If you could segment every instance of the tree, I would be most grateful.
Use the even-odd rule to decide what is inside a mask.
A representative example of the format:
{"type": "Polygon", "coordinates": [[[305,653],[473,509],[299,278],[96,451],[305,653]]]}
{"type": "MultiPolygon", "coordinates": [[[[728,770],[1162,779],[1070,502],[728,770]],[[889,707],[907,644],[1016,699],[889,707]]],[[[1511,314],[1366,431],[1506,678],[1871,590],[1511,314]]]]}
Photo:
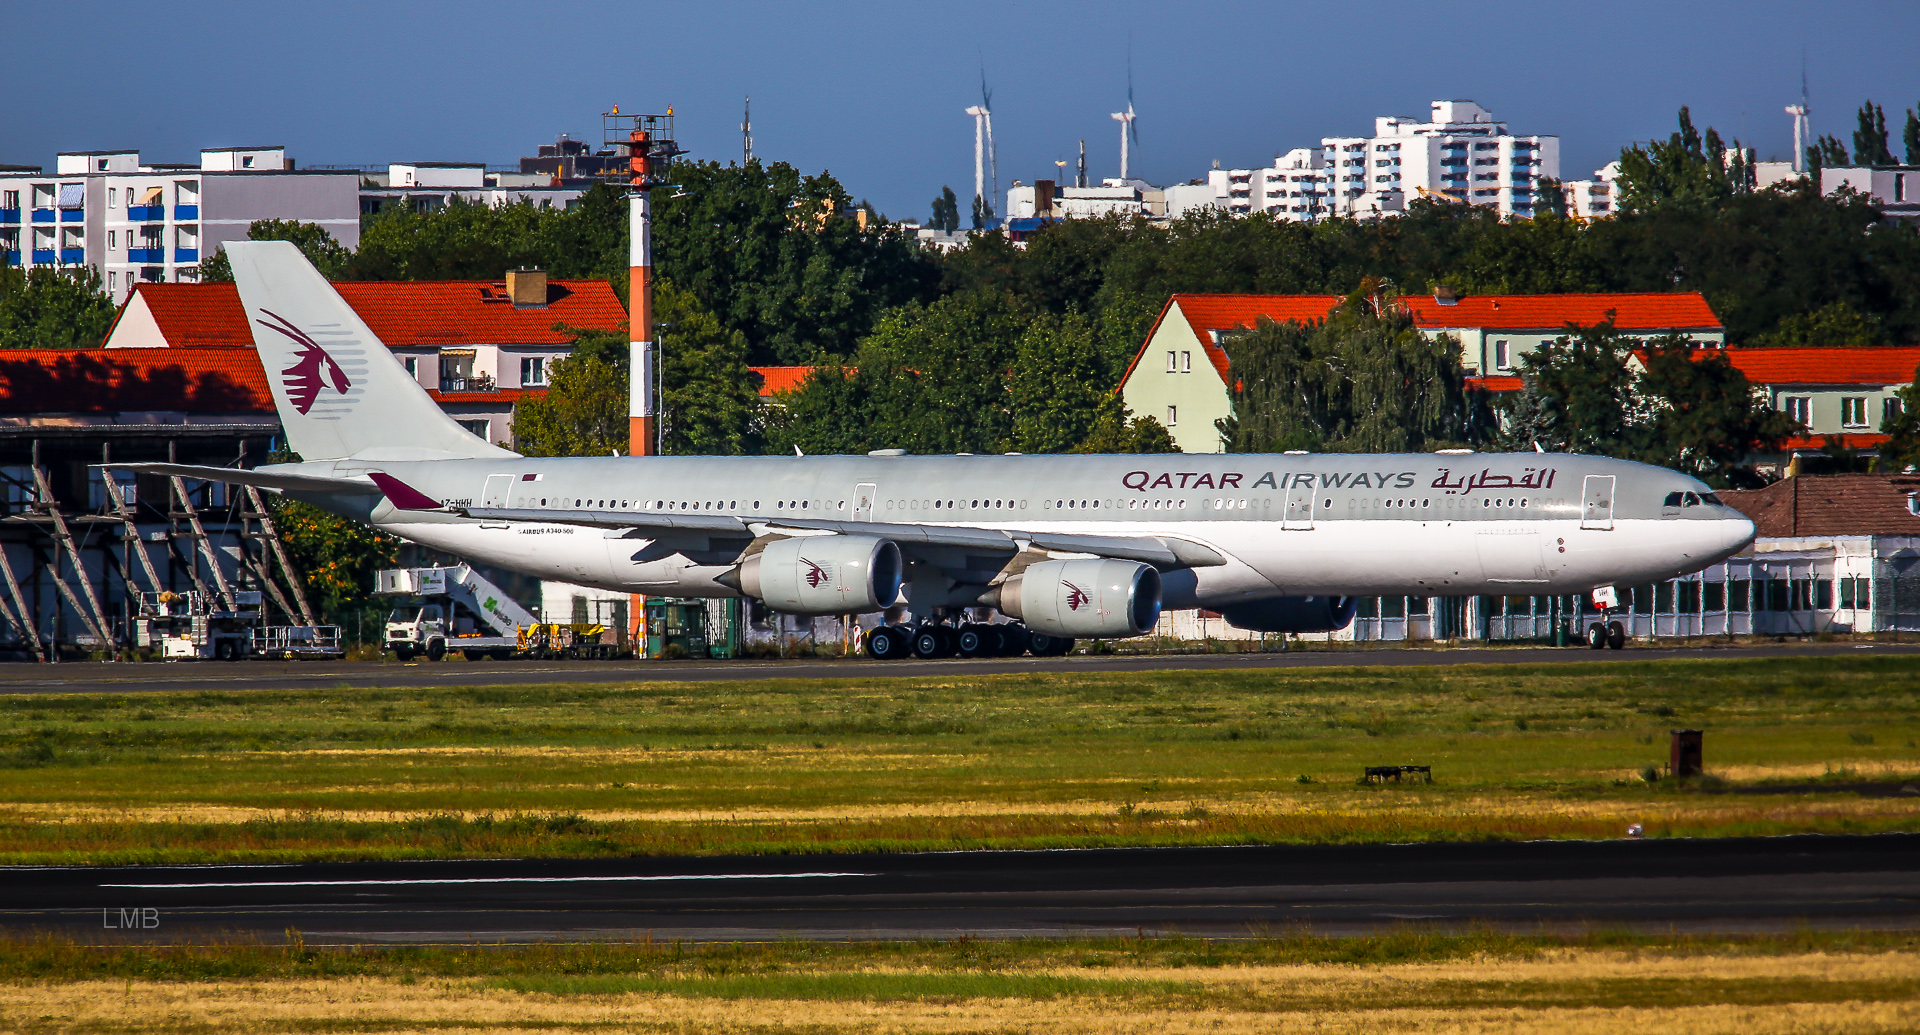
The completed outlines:
{"type": "Polygon", "coordinates": [[[1868,100],[1857,112],[1858,128],[1853,132],[1854,158],[1859,165],[1874,166],[1891,166],[1897,163],[1889,148],[1889,137],[1883,108],[1868,100]]]}
{"type": "Polygon", "coordinates": [[[748,369],[746,339],[739,331],[726,329],[689,294],[662,280],[655,290],[655,312],[660,342],[661,392],[660,409],[666,453],[674,455],[740,455],[760,452],[760,405],[757,376],[748,369]]]}
{"type": "Polygon", "coordinates": [[[1766,404],[1722,350],[1699,348],[1679,334],[1636,343],[1605,322],[1588,328],[1571,324],[1558,340],[1522,357],[1519,366],[1525,387],[1500,401],[1503,421],[1499,442],[1503,448],[1611,456],[1682,470],[1719,487],[1755,482],[1739,465],[1750,455],[1775,449],[1798,426],[1766,404]]]}
{"type": "Polygon", "coordinates": [[[1089,437],[1069,452],[1083,454],[1136,454],[1181,452],[1165,428],[1152,416],[1132,417],[1115,393],[1110,395],[1089,437]]]}
{"type": "Polygon", "coordinates": [[[546,394],[537,398],[524,398],[515,406],[513,429],[517,450],[527,456],[601,456],[627,452],[629,440],[628,374],[624,364],[610,359],[612,335],[599,332],[584,344],[576,337],[576,352],[552,364],[546,394]]]}
{"type": "Polygon", "coordinates": [[[1033,322],[1019,341],[1008,381],[1012,417],[1008,449],[1028,453],[1055,453],[1071,451],[1091,437],[1113,394],[1115,377],[1094,337],[1092,323],[1076,311],[1062,318],[1044,314],[1033,322]]]}
{"type": "MultiPolygon", "coordinates": [[[[267,219],[254,221],[249,225],[247,239],[253,241],[288,241],[296,244],[307,259],[328,279],[341,279],[354,253],[337,242],[325,228],[317,224],[290,220],[267,219]]],[[[201,261],[198,268],[199,278],[202,282],[229,282],[233,280],[229,258],[222,246],[201,261]]]]}
{"type": "Polygon", "coordinates": [[[1740,167],[1734,170],[1725,145],[1714,128],[1709,127],[1704,137],[1692,125],[1689,109],[1683,105],[1678,114],[1679,127],[1665,142],[1653,141],[1644,148],[1636,146],[1623,149],[1620,156],[1619,201],[1623,212],[1644,212],[1664,204],[1703,208],[1715,205],[1748,183],[1743,149],[1738,140],[1731,145],[1740,167]]]}
{"type": "Polygon", "coordinates": [[[1850,166],[1852,162],[1844,144],[1835,136],[1828,134],[1820,137],[1813,146],[1807,148],[1808,167],[1811,180],[1817,185],[1823,168],[1832,167],[1837,168],[1850,166]]]}
{"type": "Polygon", "coordinates": [[[1920,368],[1916,368],[1915,377],[1894,394],[1899,406],[1884,417],[1879,431],[1891,437],[1879,447],[1875,469],[1882,472],[1899,473],[1920,467],[1920,368]]]}
{"type": "Polygon", "coordinates": [[[1781,319],[1774,330],[1757,336],[1752,343],[1757,346],[1786,347],[1876,346],[1889,344],[1884,327],[1876,317],[1856,312],[1846,301],[1838,301],[1806,313],[1792,314],[1781,319]]]}
{"type": "Polygon", "coordinates": [[[0,349],[68,349],[100,346],[115,319],[116,306],[101,289],[100,274],[90,266],[62,268],[38,267],[28,270],[0,265],[0,349]]]}
{"type": "Polygon", "coordinates": [[[377,570],[396,566],[401,539],[379,532],[370,526],[332,514],[305,503],[271,496],[276,524],[295,568],[315,594],[320,611],[338,621],[347,612],[369,606],[377,570]]]}
{"type": "Polygon", "coordinates": [[[1776,452],[1784,439],[1800,429],[1798,424],[1763,401],[1743,374],[1720,349],[1699,349],[1679,334],[1648,341],[1640,353],[1644,366],[1634,381],[1634,392],[1645,414],[1644,442],[1639,459],[1693,475],[1716,487],[1756,487],[1758,480],[1740,466],[1751,454],[1776,452]]]}
{"type": "Polygon", "coordinates": [[[992,204],[990,200],[981,195],[975,195],[972,204],[972,228],[977,230],[986,229],[994,220],[995,216],[992,204]]]}
{"type": "Polygon", "coordinates": [[[1446,335],[1430,338],[1419,330],[1392,293],[1370,279],[1332,311],[1326,321],[1309,324],[1263,320],[1254,330],[1233,336],[1227,344],[1234,416],[1221,422],[1221,434],[1231,452],[1272,452],[1293,449],[1340,452],[1406,452],[1476,442],[1488,431],[1483,405],[1466,386],[1457,341],[1446,335]]]}
{"type": "Polygon", "coordinates": [[[743,166],[710,162],[676,164],[671,172],[678,193],[656,192],[654,239],[658,274],[687,292],[727,330],[742,333],[754,363],[800,364],[850,356],[887,309],[932,297],[940,275],[933,259],[908,236],[892,226],[870,220],[865,228],[845,214],[853,209],[851,198],[829,173],[806,177],[784,162],[764,165],[756,159],[743,166]]]}
{"type": "Polygon", "coordinates": [[[1906,165],[1920,165],[1920,108],[1907,110],[1903,137],[1906,165]]]}
{"type": "Polygon", "coordinates": [[[955,232],[959,229],[960,215],[957,198],[950,186],[943,186],[942,193],[933,201],[931,218],[929,222],[930,228],[949,233],[955,232]]]}
{"type": "Polygon", "coordinates": [[[1536,217],[1566,218],[1568,211],[1565,192],[1561,180],[1543,177],[1537,181],[1537,188],[1539,201],[1535,209],[1536,217]]]}

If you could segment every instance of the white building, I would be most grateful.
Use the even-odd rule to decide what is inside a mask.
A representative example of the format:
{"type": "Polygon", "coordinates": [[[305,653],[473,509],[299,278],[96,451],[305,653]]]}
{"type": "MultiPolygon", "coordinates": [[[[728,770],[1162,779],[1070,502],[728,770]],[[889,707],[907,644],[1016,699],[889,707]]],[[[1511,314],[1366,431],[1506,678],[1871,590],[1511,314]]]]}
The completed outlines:
{"type": "Polygon", "coordinates": [[[1290,221],[1309,221],[1330,216],[1369,218],[1403,210],[1409,201],[1422,197],[1493,207],[1504,216],[1531,217],[1538,199],[1538,180],[1559,177],[1559,138],[1555,136],[1514,136],[1486,110],[1470,100],[1433,101],[1430,122],[1404,116],[1377,117],[1373,136],[1325,137],[1318,148],[1297,148],[1277,157],[1272,168],[1211,171],[1207,179],[1211,198],[1194,187],[1169,188],[1167,207],[1171,216],[1211,206],[1236,216],[1262,212],[1290,221]]]}
{"type": "Polygon", "coordinates": [[[1004,216],[1009,220],[1057,218],[1101,218],[1109,216],[1158,218],[1164,214],[1164,200],[1160,189],[1142,180],[1109,178],[1096,187],[1075,187],[1044,179],[1027,186],[1016,180],[1007,192],[1004,216]]]}
{"type": "Polygon", "coordinates": [[[365,177],[374,185],[360,188],[360,212],[375,215],[400,202],[417,211],[435,211],[454,201],[497,208],[523,202],[539,208],[570,209],[589,188],[575,181],[572,185],[555,185],[553,175],[542,172],[488,171],[482,163],[444,162],[391,163],[384,177],[375,174],[365,177]]]}
{"type": "Polygon", "coordinates": [[[343,245],[356,248],[359,238],[358,175],[352,172],[295,170],[280,146],[205,149],[198,165],[143,164],[137,150],[62,153],[51,176],[38,169],[0,169],[0,247],[9,263],[22,266],[92,266],[115,301],[125,299],[136,283],[189,282],[197,278],[197,263],[225,241],[245,239],[250,223],[265,218],[318,223],[343,245]]]}
{"type": "Polygon", "coordinates": [[[1620,171],[1620,163],[1616,160],[1597,171],[1591,179],[1564,182],[1562,186],[1569,215],[1585,219],[1609,218],[1618,212],[1618,199],[1617,182],[1620,171]]]}

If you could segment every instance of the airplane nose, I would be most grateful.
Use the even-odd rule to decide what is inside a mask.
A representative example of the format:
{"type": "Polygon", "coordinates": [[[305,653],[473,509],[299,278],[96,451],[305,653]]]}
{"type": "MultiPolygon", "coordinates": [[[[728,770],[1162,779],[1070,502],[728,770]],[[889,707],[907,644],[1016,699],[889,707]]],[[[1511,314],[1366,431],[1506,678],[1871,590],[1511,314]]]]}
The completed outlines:
{"type": "Polygon", "coordinates": [[[1724,548],[1725,556],[1731,556],[1747,548],[1757,536],[1757,529],[1753,521],[1743,515],[1725,519],[1722,523],[1725,527],[1726,536],[1724,548]]]}

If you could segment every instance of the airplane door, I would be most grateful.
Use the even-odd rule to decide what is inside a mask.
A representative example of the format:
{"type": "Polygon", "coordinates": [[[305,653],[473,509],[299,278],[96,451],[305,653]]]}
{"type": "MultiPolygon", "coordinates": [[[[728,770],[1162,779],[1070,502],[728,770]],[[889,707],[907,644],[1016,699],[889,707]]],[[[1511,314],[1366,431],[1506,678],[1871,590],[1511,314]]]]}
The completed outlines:
{"type": "Polygon", "coordinates": [[[1300,530],[1309,530],[1313,528],[1313,511],[1315,503],[1315,488],[1310,479],[1300,479],[1288,486],[1283,519],[1283,529],[1300,530]]]}
{"type": "Polygon", "coordinates": [[[1581,527],[1585,529],[1611,530],[1613,526],[1613,501],[1616,476],[1604,475],[1589,475],[1584,478],[1583,495],[1583,509],[1581,527]]]}
{"type": "Polygon", "coordinates": [[[484,508],[503,509],[508,507],[508,497],[515,477],[506,473],[487,476],[480,506],[484,508]]]}
{"type": "Polygon", "coordinates": [[[870,522],[874,520],[873,516],[877,491],[877,483],[860,483],[856,487],[853,515],[853,521],[870,522]]]}

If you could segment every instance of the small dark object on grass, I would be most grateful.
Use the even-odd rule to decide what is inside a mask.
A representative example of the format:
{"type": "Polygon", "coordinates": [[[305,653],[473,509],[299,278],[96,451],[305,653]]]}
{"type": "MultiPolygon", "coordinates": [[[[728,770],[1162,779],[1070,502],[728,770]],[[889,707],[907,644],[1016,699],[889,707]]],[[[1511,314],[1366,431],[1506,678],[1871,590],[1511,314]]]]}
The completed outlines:
{"type": "Polygon", "coordinates": [[[1296,777],[1296,783],[1303,784],[1310,784],[1314,782],[1312,777],[1307,774],[1301,774],[1296,777]]]}
{"type": "Polygon", "coordinates": [[[1422,778],[1427,784],[1432,782],[1431,765],[1391,765],[1387,766],[1366,766],[1363,783],[1383,783],[1388,780],[1396,782],[1406,782],[1413,778],[1422,778]]]}

